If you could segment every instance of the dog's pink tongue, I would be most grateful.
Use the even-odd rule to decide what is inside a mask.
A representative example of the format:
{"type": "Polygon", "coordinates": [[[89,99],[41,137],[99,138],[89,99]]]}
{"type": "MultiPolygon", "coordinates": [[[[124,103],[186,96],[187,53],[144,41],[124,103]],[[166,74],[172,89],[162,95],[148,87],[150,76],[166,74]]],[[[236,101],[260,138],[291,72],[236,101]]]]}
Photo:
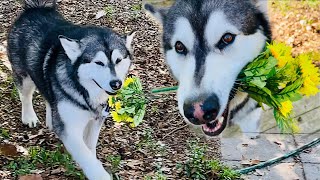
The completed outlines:
{"type": "Polygon", "coordinates": [[[201,107],[202,103],[195,103],[194,106],[194,117],[199,120],[202,121],[204,121],[203,117],[204,115],[204,113],[201,107]]]}

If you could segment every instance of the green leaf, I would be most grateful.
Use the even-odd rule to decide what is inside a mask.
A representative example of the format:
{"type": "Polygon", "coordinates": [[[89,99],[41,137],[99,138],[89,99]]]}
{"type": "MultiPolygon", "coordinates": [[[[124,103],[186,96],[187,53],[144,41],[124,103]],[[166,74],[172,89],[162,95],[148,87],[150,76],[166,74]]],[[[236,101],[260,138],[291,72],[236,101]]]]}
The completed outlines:
{"type": "Polygon", "coordinates": [[[134,107],[129,107],[125,108],[125,110],[127,113],[134,114],[135,113],[135,109],[137,109],[133,106],[134,107]]]}
{"type": "Polygon", "coordinates": [[[137,126],[142,122],[145,115],[145,113],[146,105],[144,105],[138,112],[134,117],[134,125],[137,126]]]}
{"type": "Polygon", "coordinates": [[[275,95],[276,98],[281,100],[282,101],[290,100],[292,101],[302,99],[299,96],[299,90],[301,87],[303,83],[303,79],[301,77],[300,79],[296,81],[292,84],[288,86],[279,93],[275,95]]]}
{"type": "Polygon", "coordinates": [[[280,102],[279,102],[272,96],[271,91],[267,88],[263,88],[261,89],[257,87],[248,86],[250,87],[243,87],[243,91],[248,93],[250,97],[256,100],[257,102],[266,104],[267,105],[271,107],[281,107],[280,102]]]}
{"type": "Polygon", "coordinates": [[[268,61],[268,66],[267,67],[271,69],[271,68],[275,67],[278,63],[278,60],[275,58],[271,56],[270,56],[267,61],[268,61]]]}
{"type": "Polygon", "coordinates": [[[262,80],[259,78],[253,78],[255,79],[251,81],[251,83],[257,86],[262,89],[263,88],[265,87],[267,83],[262,80]]]}
{"type": "Polygon", "coordinates": [[[295,102],[300,100],[304,97],[299,93],[297,93],[295,94],[290,97],[290,101],[295,102]]]}
{"type": "Polygon", "coordinates": [[[278,126],[281,131],[282,132],[286,132],[293,133],[294,131],[294,127],[298,127],[298,122],[294,119],[289,116],[288,117],[284,117],[277,109],[274,109],[274,117],[276,120],[276,122],[278,126]]]}

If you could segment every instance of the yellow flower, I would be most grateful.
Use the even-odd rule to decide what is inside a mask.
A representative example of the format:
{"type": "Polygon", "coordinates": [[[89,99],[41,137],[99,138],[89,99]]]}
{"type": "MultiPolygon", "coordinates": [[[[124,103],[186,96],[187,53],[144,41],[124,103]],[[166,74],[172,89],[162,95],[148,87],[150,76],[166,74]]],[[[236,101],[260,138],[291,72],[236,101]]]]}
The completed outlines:
{"type": "Polygon", "coordinates": [[[304,81],[302,88],[300,89],[300,93],[301,93],[307,96],[307,97],[316,95],[316,94],[320,92],[317,86],[311,79],[312,78],[307,77],[304,81]]]}
{"type": "Polygon", "coordinates": [[[268,45],[268,47],[266,48],[270,49],[271,52],[274,57],[277,58],[281,56],[286,56],[291,55],[292,48],[288,46],[283,43],[281,43],[273,42],[272,44],[268,45]]]}
{"type": "Polygon", "coordinates": [[[120,123],[122,120],[121,116],[116,112],[114,111],[112,111],[111,114],[112,117],[115,122],[120,123]]]}
{"type": "Polygon", "coordinates": [[[132,122],[129,126],[132,128],[135,128],[137,126],[133,123],[132,122]]]}
{"type": "Polygon", "coordinates": [[[293,59],[294,60],[291,55],[289,56],[281,56],[277,58],[278,62],[278,67],[281,68],[282,68],[286,65],[292,63],[293,59]]]}
{"type": "Polygon", "coordinates": [[[115,103],[115,108],[116,112],[119,112],[121,108],[121,101],[120,103],[119,101],[115,103]]]}
{"type": "Polygon", "coordinates": [[[309,56],[304,54],[298,57],[299,65],[300,68],[302,73],[302,76],[304,80],[302,88],[300,90],[301,93],[307,96],[316,95],[319,91],[318,87],[320,84],[320,79],[319,70],[312,62],[309,56]]]}
{"type": "Polygon", "coordinates": [[[269,50],[270,49],[272,56],[276,58],[278,61],[278,66],[281,68],[285,66],[286,64],[290,63],[294,60],[291,55],[291,52],[292,48],[288,46],[283,43],[277,43],[273,42],[275,43],[268,45],[269,50]]]}
{"type": "Polygon", "coordinates": [[[292,102],[290,101],[285,101],[281,103],[281,107],[279,109],[281,113],[284,117],[288,117],[288,116],[291,112],[293,108],[292,102]]]}
{"type": "Polygon", "coordinates": [[[127,117],[126,120],[126,122],[130,123],[134,122],[134,119],[130,117],[127,117]]]}
{"type": "Polygon", "coordinates": [[[113,108],[114,106],[113,98],[114,97],[110,96],[109,95],[108,102],[109,107],[113,108]]]}
{"type": "Polygon", "coordinates": [[[127,78],[124,83],[124,87],[128,87],[130,84],[134,82],[134,79],[132,78],[127,78]]]}

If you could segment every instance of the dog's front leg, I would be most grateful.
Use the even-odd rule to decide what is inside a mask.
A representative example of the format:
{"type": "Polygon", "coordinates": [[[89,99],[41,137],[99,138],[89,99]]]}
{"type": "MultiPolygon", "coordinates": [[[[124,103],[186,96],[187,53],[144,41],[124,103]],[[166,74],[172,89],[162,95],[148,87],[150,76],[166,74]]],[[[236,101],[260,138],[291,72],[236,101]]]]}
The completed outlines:
{"type": "Polygon", "coordinates": [[[102,164],[91,151],[86,144],[84,140],[84,135],[85,129],[90,119],[90,114],[86,111],[82,110],[68,102],[60,102],[58,105],[58,113],[64,126],[63,128],[63,132],[59,135],[64,145],[73,158],[79,165],[83,170],[88,179],[93,180],[112,180],[111,176],[104,168],[102,164]]]}
{"type": "Polygon", "coordinates": [[[88,123],[87,130],[85,137],[85,141],[88,147],[96,157],[96,149],[98,141],[101,128],[105,120],[105,118],[98,118],[100,119],[92,120],[88,123]]]}

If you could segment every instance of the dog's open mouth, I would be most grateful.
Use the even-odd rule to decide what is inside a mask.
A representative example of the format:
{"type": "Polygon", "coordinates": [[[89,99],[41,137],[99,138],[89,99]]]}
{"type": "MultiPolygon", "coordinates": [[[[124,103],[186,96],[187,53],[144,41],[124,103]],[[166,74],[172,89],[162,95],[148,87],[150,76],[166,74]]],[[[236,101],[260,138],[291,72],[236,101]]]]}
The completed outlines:
{"type": "Polygon", "coordinates": [[[220,134],[225,128],[227,124],[228,118],[229,109],[227,107],[224,112],[220,117],[213,121],[209,123],[202,125],[202,129],[205,134],[209,136],[216,136],[220,134]]]}
{"type": "Polygon", "coordinates": [[[97,86],[103,90],[109,95],[115,95],[118,93],[114,92],[110,92],[104,89],[94,80],[93,80],[97,86]]]}

